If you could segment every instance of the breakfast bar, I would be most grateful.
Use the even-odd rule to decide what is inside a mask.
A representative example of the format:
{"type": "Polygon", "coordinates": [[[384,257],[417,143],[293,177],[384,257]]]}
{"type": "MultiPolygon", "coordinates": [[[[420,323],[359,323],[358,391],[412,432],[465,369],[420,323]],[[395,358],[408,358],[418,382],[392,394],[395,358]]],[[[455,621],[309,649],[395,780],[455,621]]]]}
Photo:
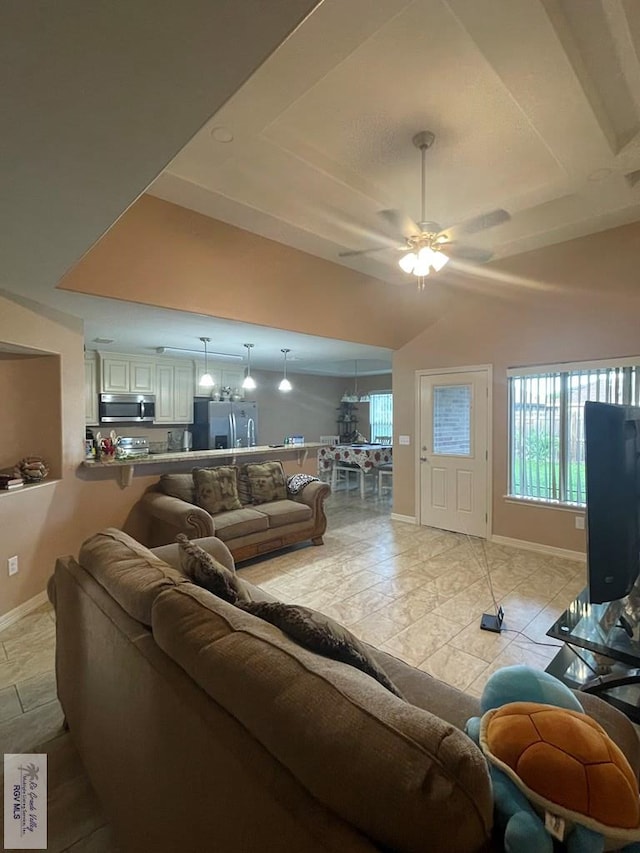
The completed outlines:
{"type": "Polygon", "coordinates": [[[206,450],[152,454],[132,459],[122,458],[114,458],[90,460],[84,460],[80,465],[86,469],[109,468],[117,469],[121,488],[131,484],[135,467],[141,465],[193,462],[219,464],[231,464],[260,457],[266,459],[281,458],[285,460],[296,460],[300,467],[304,464],[310,451],[315,451],[323,445],[319,443],[303,443],[305,444],[269,445],[213,450],[206,450]]]}

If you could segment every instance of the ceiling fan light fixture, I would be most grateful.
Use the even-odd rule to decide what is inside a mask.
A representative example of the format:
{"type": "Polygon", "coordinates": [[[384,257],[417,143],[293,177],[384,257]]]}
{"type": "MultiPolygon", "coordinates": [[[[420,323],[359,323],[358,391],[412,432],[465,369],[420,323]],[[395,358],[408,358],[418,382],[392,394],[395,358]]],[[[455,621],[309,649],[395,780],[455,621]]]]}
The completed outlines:
{"type": "Polygon", "coordinates": [[[439,272],[449,261],[449,257],[440,251],[432,251],[431,264],[435,271],[439,272]]]}
{"type": "Polygon", "coordinates": [[[409,252],[401,258],[398,263],[400,267],[404,272],[408,273],[412,273],[416,264],[418,259],[417,255],[413,252],[409,252]]]}

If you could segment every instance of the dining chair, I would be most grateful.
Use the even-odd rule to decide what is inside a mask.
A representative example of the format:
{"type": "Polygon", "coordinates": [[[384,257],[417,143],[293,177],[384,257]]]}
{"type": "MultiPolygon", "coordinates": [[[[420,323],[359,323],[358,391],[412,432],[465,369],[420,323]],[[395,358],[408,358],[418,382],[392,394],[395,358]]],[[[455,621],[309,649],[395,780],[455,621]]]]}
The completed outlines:
{"type": "Polygon", "coordinates": [[[378,486],[378,495],[380,496],[385,488],[393,489],[393,463],[385,463],[377,468],[378,480],[377,484],[378,486]],[[387,484],[385,486],[385,479],[387,480],[387,484]]]}
{"type": "Polygon", "coordinates": [[[392,436],[377,436],[374,440],[374,444],[391,445],[392,443],[392,436]]]}

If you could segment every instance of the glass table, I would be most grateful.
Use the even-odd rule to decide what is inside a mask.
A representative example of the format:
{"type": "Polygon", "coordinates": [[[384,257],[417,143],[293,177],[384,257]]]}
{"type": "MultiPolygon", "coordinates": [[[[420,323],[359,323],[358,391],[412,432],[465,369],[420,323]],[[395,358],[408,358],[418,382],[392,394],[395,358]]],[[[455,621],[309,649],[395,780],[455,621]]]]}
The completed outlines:
{"type": "Polygon", "coordinates": [[[545,670],[573,688],[596,694],[625,713],[633,722],[640,723],[640,587],[636,586],[626,598],[611,603],[589,604],[586,589],[579,595],[547,632],[548,637],[561,640],[566,643],[545,670]]]}

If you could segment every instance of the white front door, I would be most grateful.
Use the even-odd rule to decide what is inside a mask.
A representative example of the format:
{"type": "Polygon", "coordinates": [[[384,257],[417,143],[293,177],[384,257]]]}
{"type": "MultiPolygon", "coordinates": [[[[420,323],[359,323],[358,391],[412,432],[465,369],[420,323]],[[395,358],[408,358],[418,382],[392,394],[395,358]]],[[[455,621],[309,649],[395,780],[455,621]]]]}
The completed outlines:
{"type": "Polygon", "coordinates": [[[488,466],[488,370],[421,375],[420,381],[420,524],[486,538],[488,529],[488,501],[487,488],[488,466]]]}

